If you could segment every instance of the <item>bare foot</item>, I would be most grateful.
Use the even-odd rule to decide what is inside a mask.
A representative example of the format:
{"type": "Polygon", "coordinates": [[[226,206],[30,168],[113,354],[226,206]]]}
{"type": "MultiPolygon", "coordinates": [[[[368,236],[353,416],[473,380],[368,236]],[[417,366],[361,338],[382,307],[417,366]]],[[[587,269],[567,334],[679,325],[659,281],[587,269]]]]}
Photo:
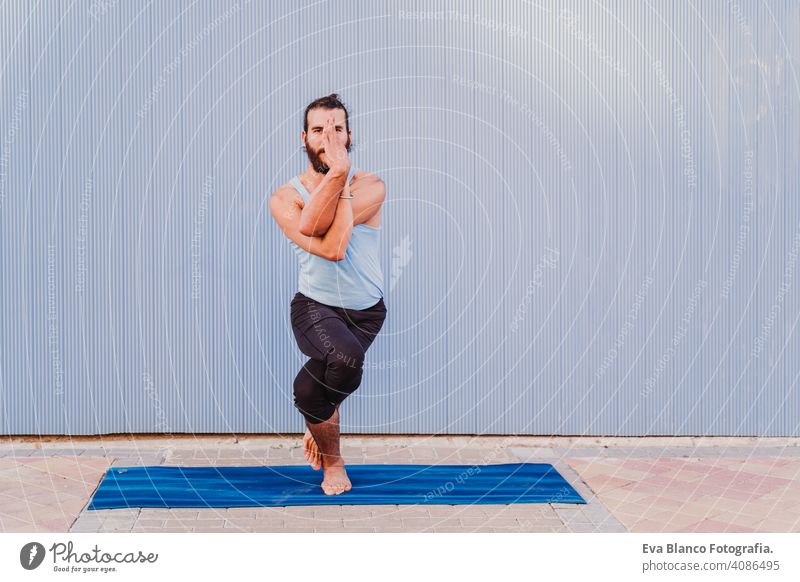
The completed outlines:
{"type": "Polygon", "coordinates": [[[346,472],[343,461],[328,466],[324,466],[324,478],[322,484],[322,489],[326,495],[335,495],[340,494],[351,489],[351,483],[346,472]]]}
{"type": "Polygon", "coordinates": [[[318,470],[322,467],[321,458],[321,454],[319,448],[310,431],[308,428],[303,438],[304,451],[306,459],[314,470],[318,470]]]}

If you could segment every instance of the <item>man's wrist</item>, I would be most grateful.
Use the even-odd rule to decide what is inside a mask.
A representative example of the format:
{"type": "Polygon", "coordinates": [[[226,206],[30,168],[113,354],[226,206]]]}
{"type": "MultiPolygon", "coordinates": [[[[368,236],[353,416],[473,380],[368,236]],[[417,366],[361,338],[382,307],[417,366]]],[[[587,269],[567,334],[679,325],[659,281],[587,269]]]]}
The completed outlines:
{"type": "Polygon", "coordinates": [[[344,175],[347,175],[350,169],[350,164],[333,164],[329,169],[328,174],[331,174],[336,177],[344,175]]]}

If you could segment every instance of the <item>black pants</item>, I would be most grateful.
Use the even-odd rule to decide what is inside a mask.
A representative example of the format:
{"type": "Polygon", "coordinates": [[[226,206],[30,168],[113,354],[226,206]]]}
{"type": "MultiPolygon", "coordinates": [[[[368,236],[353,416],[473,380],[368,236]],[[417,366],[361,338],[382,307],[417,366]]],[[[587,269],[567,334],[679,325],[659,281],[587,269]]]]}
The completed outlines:
{"type": "Polygon", "coordinates": [[[353,310],[322,304],[298,292],[291,301],[291,321],[294,334],[300,350],[310,358],[300,370],[294,381],[294,405],[312,425],[327,420],[333,415],[336,406],[357,389],[361,382],[365,353],[382,327],[387,313],[382,297],[373,307],[362,310],[353,310]]]}

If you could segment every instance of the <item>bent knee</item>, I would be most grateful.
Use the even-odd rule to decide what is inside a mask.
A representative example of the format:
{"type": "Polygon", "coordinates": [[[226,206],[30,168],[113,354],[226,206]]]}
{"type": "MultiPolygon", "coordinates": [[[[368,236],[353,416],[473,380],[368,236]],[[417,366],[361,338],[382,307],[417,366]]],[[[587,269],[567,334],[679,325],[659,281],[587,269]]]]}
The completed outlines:
{"type": "Polygon", "coordinates": [[[322,402],[318,401],[306,401],[302,402],[295,399],[294,406],[309,423],[316,424],[329,420],[333,415],[335,411],[335,404],[326,401],[322,402]]]}

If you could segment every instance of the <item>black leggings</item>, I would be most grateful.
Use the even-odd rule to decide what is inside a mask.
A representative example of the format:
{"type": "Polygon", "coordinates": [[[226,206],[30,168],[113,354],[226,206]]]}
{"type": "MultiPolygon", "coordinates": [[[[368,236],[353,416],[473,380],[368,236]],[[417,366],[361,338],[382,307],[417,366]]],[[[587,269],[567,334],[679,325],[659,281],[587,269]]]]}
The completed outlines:
{"type": "Polygon", "coordinates": [[[358,388],[362,379],[365,353],[382,327],[387,313],[383,298],[371,307],[363,310],[354,310],[322,304],[298,292],[291,301],[291,321],[294,334],[300,350],[310,358],[299,371],[294,382],[294,404],[309,423],[316,424],[329,419],[333,414],[337,405],[358,388]]]}

